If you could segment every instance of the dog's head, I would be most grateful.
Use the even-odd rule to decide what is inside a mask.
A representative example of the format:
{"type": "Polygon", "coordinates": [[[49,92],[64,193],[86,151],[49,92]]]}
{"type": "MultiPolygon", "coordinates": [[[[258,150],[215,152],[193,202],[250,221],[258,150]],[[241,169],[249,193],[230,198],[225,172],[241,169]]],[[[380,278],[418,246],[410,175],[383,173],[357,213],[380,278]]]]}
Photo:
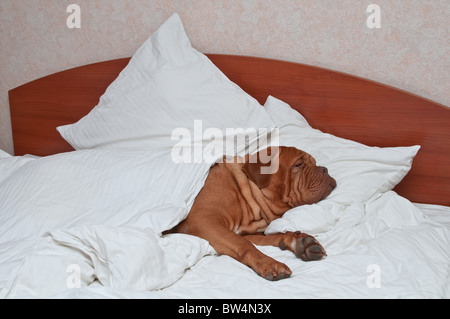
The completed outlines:
{"type": "Polygon", "coordinates": [[[243,169],[249,179],[255,183],[261,189],[269,189],[282,195],[282,200],[292,208],[307,204],[314,204],[324,199],[329,196],[336,186],[336,182],[328,173],[327,168],[316,165],[316,162],[312,156],[307,153],[292,147],[278,147],[276,148],[269,148],[258,153],[247,157],[243,169]]]}

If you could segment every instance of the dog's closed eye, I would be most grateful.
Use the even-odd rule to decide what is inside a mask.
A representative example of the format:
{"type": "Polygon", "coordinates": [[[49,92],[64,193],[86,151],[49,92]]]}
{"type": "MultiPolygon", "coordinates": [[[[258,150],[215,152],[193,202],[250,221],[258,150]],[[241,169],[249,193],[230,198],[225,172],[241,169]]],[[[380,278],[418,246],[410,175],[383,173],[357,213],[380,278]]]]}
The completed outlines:
{"type": "Polygon", "coordinates": [[[303,167],[304,165],[304,164],[303,160],[301,160],[297,161],[294,165],[294,167],[299,168],[303,167]]]}

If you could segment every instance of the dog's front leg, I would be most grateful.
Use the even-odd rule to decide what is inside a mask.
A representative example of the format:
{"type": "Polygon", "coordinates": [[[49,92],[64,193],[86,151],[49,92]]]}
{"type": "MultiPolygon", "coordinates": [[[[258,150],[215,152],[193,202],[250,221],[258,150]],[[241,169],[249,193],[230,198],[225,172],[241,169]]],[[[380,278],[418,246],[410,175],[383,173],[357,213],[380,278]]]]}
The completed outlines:
{"type": "Polygon", "coordinates": [[[258,246],[272,246],[281,248],[283,250],[291,250],[296,256],[304,261],[314,261],[319,260],[327,256],[325,250],[315,238],[309,235],[299,232],[288,232],[286,233],[270,235],[266,236],[262,234],[244,236],[246,239],[258,246]]]}
{"type": "Polygon", "coordinates": [[[208,241],[218,254],[227,255],[244,264],[250,267],[262,277],[268,280],[274,281],[290,277],[292,273],[288,266],[273,259],[259,251],[251,242],[231,231],[223,224],[219,220],[207,222],[209,226],[205,227],[205,221],[203,220],[198,223],[194,220],[190,219],[188,225],[180,224],[179,231],[188,234],[202,238],[208,241]]]}

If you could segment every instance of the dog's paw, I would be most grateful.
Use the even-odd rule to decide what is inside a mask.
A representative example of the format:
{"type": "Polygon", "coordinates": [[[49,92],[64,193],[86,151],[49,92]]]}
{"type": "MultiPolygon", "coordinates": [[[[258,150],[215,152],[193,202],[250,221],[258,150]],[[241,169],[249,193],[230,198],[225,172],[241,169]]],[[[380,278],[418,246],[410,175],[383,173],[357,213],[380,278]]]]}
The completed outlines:
{"type": "Polygon", "coordinates": [[[286,234],[289,238],[281,242],[280,247],[283,251],[284,250],[290,249],[296,256],[304,261],[315,261],[320,260],[327,255],[325,250],[319,242],[313,237],[309,235],[299,232],[294,233],[290,233],[286,234]]]}
{"type": "Polygon", "coordinates": [[[296,256],[304,261],[313,261],[320,260],[327,255],[324,249],[316,239],[312,236],[306,235],[306,237],[299,237],[296,241],[296,246],[294,252],[296,256]]]}
{"type": "Polygon", "coordinates": [[[289,268],[289,267],[284,264],[274,260],[266,260],[268,261],[262,263],[258,265],[258,269],[257,273],[262,277],[270,281],[277,281],[283,279],[289,278],[292,274],[292,272],[289,268]]]}

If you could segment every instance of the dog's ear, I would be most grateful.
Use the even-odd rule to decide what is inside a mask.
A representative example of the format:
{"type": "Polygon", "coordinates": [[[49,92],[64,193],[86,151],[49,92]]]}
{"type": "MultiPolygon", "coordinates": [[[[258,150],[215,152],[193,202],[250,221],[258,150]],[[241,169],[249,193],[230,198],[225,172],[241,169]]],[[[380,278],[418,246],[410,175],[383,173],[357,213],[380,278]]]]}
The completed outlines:
{"type": "Polygon", "coordinates": [[[245,159],[245,163],[243,166],[243,170],[247,177],[252,181],[261,189],[265,188],[269,186],[274,173],[277,173],[271,169],[274,163],[274,160],[278,160],[276,157],[271,147],[267,149],[252,155],[247,155],[245,159]]]}

